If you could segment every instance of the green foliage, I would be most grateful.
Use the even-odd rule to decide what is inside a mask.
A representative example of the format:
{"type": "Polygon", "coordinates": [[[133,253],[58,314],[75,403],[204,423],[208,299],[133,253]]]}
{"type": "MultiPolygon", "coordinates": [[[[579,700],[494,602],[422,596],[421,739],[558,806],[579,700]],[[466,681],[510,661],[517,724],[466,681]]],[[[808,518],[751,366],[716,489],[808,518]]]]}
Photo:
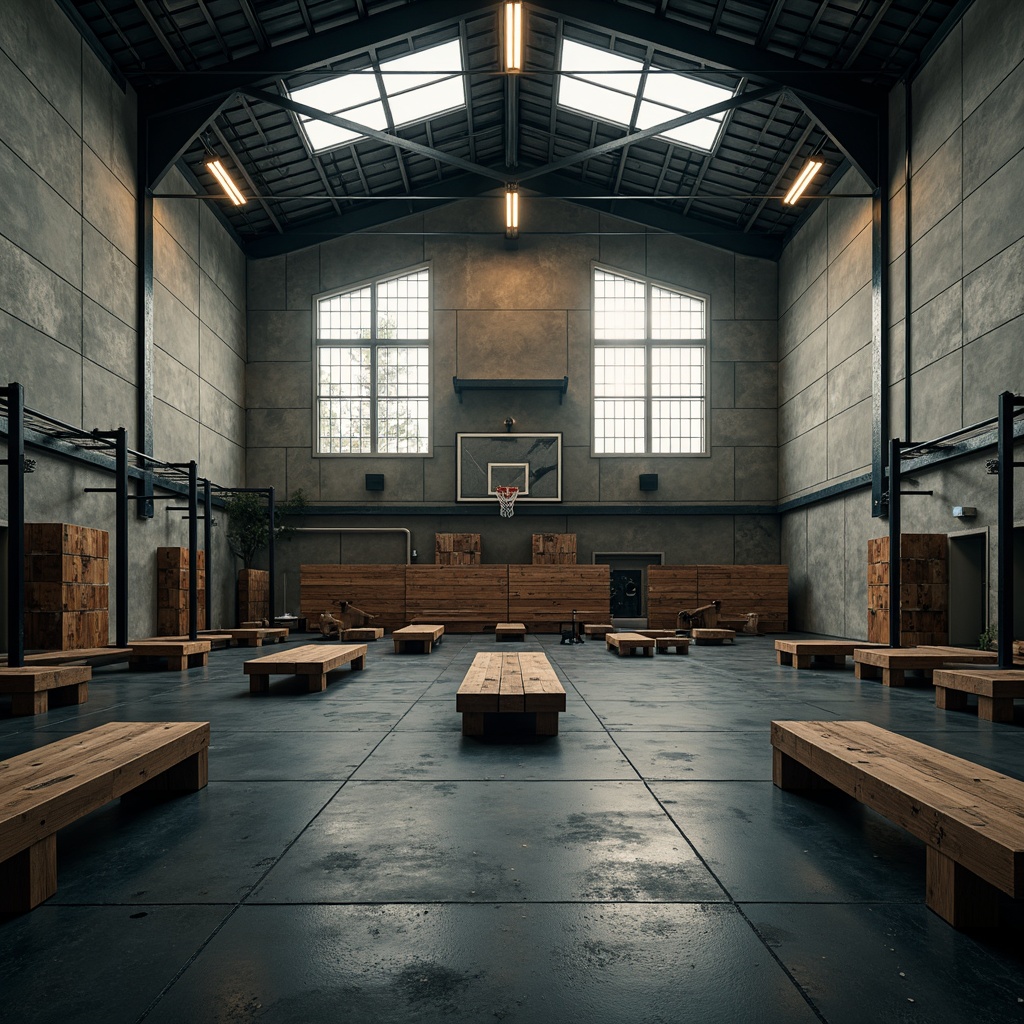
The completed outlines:
{"type": "Polygon", "coordinates": [[[979,649],[985,651],[995,649],[997,641],[997,631],[995,626],[989,624],[979,637],[979,649]]]}
{"type": "MultiPolygon", "coordinates": [[[[228,499],[225,507],[228,523],[226,535],[231,552],[241,560],[246,569],[252,568],[256,555],[268,546],[270,537],[268,509],[264,495],[251,492],[237,492],[228,499]]],[[[302,514],[308,502],[300,488],[284,501],[275,503],[275,541],[287,540],[294,532],[294,528],[289,522],[289,518],[302,514]]]]}

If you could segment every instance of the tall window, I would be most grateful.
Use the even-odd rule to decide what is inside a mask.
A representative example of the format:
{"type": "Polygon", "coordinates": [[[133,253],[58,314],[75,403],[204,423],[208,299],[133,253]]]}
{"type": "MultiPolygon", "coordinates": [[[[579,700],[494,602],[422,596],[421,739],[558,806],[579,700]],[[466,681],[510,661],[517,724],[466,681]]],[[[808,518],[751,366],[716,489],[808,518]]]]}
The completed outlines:
{"type": "Polygon", "coordinates": [[[430,308],[429,269],[423,268],[401,275],[374,280],[349,290],[319,297],[316,302],[316,351],[317,383],[316,406],[317,450],[319,454],[425,454],[429,452],[430,308]]]}
{"type": "Polygon", "coordinates": [[[706,449],[706,302],[702,298],[655,283],[596,268],[594,272],[594,454],[703,454],[706,449]]]}

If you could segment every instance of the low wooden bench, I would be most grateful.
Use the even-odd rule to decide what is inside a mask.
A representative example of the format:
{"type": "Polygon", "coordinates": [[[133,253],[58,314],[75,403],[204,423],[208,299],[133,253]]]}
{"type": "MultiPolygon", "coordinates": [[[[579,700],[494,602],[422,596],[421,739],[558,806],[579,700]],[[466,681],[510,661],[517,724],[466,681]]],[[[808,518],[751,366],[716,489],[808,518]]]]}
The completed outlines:
{"type": "Polygon", "coordinates": [[[666,654],[673,649],[677,655],[688,655],[691,638],[682,636],[672,635],[655,637],[655,643],[657,652],[666,654]]]}
{"type": "Polygon", "coordinates": [[[423,653],[430,654],[434,644],[440,643],[446,627],[439,624],[416,624],[403,627],[392,632],[395,653],[401,653],[406,650],[410,643],[421,645],[423,653]]]}
{"type": "Polygon", "coordinates": [[[168,671],[183,671],[189,668],[206,666],[211,645],[208,640],[184,641],[158,639],[134,642],[129,645],[131,652],[129,660],[129,668],[133,670],[156,667],[155,662],[166,659],[168,671]]]}
{"type": "Polygon", "coordinates": [[[109,723],[0,762],[0,777],[3,781],[0,802],[0,913],[18,913],[33,909],[57,891],[56,831],[113,800],[135,790],[167,792],[201,790],[208,782],[209,723],[157,723],[109,723]]]}
{"type": "Polygon", "coordinates": [[[781,639],[774,642],[777,664],[781,666],[791,666],[797,669],[809,669],[815,661],[829,667],[845,668],[847,657],[853,656],[854,650],[883,647],[879,644],[847,640],[791,640],[781,639]]]}
{"type": "Polygon", "coordinates": [[[654,639],[670,637],[675,637],[678,635],[675,629],[642,628],[638,628],[633,631],[643,636],[654,639]]]}
{"type": "MultiPolygon", "coordinates": [[[[232,643],[232,637],[229,633],[219,632],[211,632],[203,631],[198,634],[197,639],[209,642],[211,646],[211,650],[229,648],[232,643]]],[[[159,640],[174,641],[184,641],[190,638],[186,635],[160,637],[159,640]]]]}
{"type": "Polygon", "coordinates": [[[726,642],[734,643],[736,634],[734,630],[719,628],[693,628],[690,633],[694,643],[698,645],[721,645],[726,642]]]}
{"type": "Polygon", "coordinates": [[[289,629],[285,627],[264,627],[248,627],[228,629],[220,631],[229,635],[238,646],[261,647],[264,642],[271,643],[280,643],[286,641],[289,635],[289,629]]]}
{"type": "Polygon", "coordinates": [[[609,623],[591,623],[589,624],[584,624],[584,635],[593,638],[604,638],[608,633],[616,631],[614,625],[609,623]]]}
{"type": "Polygon", "coordinates": [[[534,713],[535,734],[539,736],[558,735],[558,714],[566,709],[566,693],[546,656],[539,652],[510,653],[498,652],[483,652],[476,655],[459,688],[456,698],[456,711],[463,714],[462,733],[468,736],[482,736],[485,728],[485,716],[506,713],[534,713]]]}
{"type": "Polygon", "coordinates": [[[966,648],[921,646],[909,648],[858,648],[853,652],[856,679],[877,679],[880,675],[883,686],[900,687],[906,685],[905,672],[915,670],[921,672],[929,680],[934,669],[956,663],[995,663],[997,656],[994,652],[987,652],[966,648]]]}
{"type": "Polygon", "coordinates": [[[377,626],[366,626],[362,627],[354,627],[342,630],[340,636],[343,641],[348,642],[358,641],[373,642],[383,638],[385,631],[383,627],[377,626]]]}
{"type": "Polygon", "coordinates": [[[977,695],[978,717],[983,720],[995,722],[1012,722],[1014,717],[1013,700],[1024,698],[1024,669],[1006,669],[966,668],[936,669],[933,673],[936,707],[949,710],[962,710],[966,708],[968,694],[977,695]]]}
{"type": "Polygon", "coordinates": [[[643,656],[653,656],[656,643],[655,639],[636,632],[612,632],[605,635],[606,649],[617,651],[619,656],[631,655],[634,651],[639,650],[643,656]]]}
{"type": "Polygon", "coordinates": [[[12,716],[27,716],[45,713],[50,707],[83,704],[88,700],[88,684],[93,670],[88,665],[48,666],[33,665],[19,668],[0,667],[0,694],[10,694],[12,716]]]}
{"type": "MultiPolygon", "coordinates": [[[[128,661],[130,657],[130,648],[107,647],[75,649],[64,651],[42,651],[29,653],[24,656],[24,662],[26,666],[89,665],[94,666],[128,661]]],[[[6,654],[0,656],[0,666],[6,666],[8,660],[6,654]]]]}
{"type": "Polygon", "coordinates": [[[772,721],[773,783],[782,789],[793,790],[833,786],[857,799],[926,843],[926,905],[956,928],[995,926],[998,916],[998,889],[1017,899],[1024,895],[1024,822],[1019,811],[1024,804],[1024,783],[866,722],[852,721],[772,721]]]}
{"type": "Polygon", "coordinates": [[[504,640],[508,640],[525,641],[527,629],[524,623],[518,622],[514,623],[506,622],[498,622],[495,628],[495,639],[499,641],[504,640]]]}
{"type": "Polygon", "coordinates": [[[307,677],[308,692],[320,692],[326,690],[328,673],[350,662],[354,671],[365,668],[366,644],[331,646],[316,644],[302,646],[285,651],[277,652],[246,661],[243,666],[244,673],[250,677],[250,694],[268,693],[271,675],[294,675],[307,677]]]}

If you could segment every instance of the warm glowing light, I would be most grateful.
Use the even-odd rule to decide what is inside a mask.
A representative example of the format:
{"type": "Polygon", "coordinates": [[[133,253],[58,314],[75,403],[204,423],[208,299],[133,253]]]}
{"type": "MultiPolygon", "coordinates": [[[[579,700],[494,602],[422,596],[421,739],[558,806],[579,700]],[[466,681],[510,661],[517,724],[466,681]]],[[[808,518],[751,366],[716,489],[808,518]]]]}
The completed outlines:
{"type": "Polygon", "coordinates": [[[506,189],[505,197],[506,205],[506,216],[505,220],[506,232],[506,237],[515,239],[518,235],[519,223],[519,197],[518,186],[510,185],[506,189]]]}
{"type": "Polygon", "coordinates": [[[808,161],[783,200],[784,204],[793,205],[799,200],[809,185],[812,179],[823,166],[823,160],[814,158],[808,161]]]}
{"type": "Polygon", "coordinates": [[[236,186],[219,160],[212,160],[207,162],[207,167],[224,189],[233,204],[237,206],[246,204],[247,200],[236,186]]]}
{"type": "Polygon", "coordinates": [[[505,2],[505,71],[511,73],[519,73],[522,69],[522,47],[523,37],[522,4],[519,0],[512,2],[505,2]]]}

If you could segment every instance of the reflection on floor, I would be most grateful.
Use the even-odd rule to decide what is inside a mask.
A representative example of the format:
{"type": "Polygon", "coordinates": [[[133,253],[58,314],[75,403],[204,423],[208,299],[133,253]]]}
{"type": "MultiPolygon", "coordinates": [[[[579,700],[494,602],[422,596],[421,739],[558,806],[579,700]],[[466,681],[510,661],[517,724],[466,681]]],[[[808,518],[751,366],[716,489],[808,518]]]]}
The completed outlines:
{"type": "Polygon", "coordinates": [[[693,648],[689,657],[617,658],[600,642],[561,646],[558,636],[528,636],[523,650],[545,650],[566,688],[569,703],[556,738],[527,742],[508,732],[482,741],[461,737],[454,692],[477,651],[499,649],[491,635],[448,636],[428,659],[394,656],[390,642],[370,644],[365,671],[335,675],[325,692],[310,694],[301,679],[274,679],[266,696],[249,697],[242,649],[213,651],[208,666],[180,673],[134,673],[116,666],[95,670],[88,704],[18,719],[0,702],[0,758],[108,721],[199,720],[211,722],[210,783],[200,794],[141,807],[112,804],[59,833],[57,896],[23,917],[0,918],[0,993],[11,1022],[407,1022],[733,1022],[1006,1021],[1024,1018],[1024,925],[1011,906],[1006,927],[989,936],[958,934],[924,907],[924,848],[907,834],[847,798],[785,794],[771,786],[770,719],[864,719],[1024,778],[1024,720],[1002,725],[936,709],[928,686],[892,690],[842,671],[776,667],[771,637],[738,637],[736,646],[693,648]]]}

